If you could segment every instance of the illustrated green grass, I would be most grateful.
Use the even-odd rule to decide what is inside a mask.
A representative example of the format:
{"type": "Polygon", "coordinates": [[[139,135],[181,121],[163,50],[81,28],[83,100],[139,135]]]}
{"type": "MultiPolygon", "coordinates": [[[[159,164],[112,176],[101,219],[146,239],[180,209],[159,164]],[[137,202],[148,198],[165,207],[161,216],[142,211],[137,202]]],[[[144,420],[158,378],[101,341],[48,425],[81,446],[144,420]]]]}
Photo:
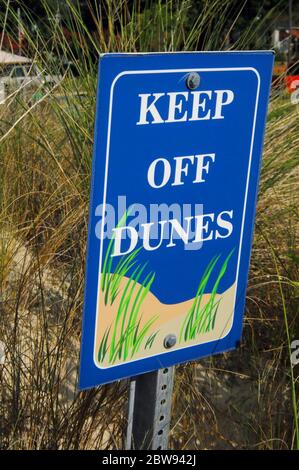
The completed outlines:
{"type": "Polygon", "coordinates": [[[149,349],[151,348],[156,337],[159,331],[155,331],[157,332],[152,333],[148,338],[145,344],[144,349],[149,349]]]}
{"type": "Polygon", "coordinates": [[[210,278],[216,267],[221,255],[215,256],[211,260],[205,270],[200,281],[193,303],[185,318],[180,331],[179,342],[195,339],[198,334],[207,332],[214,329],[218,309],[221,299],[216,300],[217,289],[221,280],[225,274],[227,269],[228,263],[234,251],[233,249],[226,258],[220,268],[208,301],[206,305],[202,306],[202,301],[206,286],[210,278]]]}
{"type": "MultiPolygon", "coordinates": [[[[140,247],[129,254],[120,258],[113,270],[112,269],[113,257],[112,256],[115,239],[115,235],[113,234],[108,245],[103,265],[101,276],[101,289],[104,296],[104,303],[111,306],[118,297],[118,305],[116,317],[113,323],[105,332],[101,340],[98,353],[98,358],[99,362],[103,362],[109,353],[109,362],[113,363],[117,360],[126,360],[133,357],[139,350],[144,340],[148,349],[152,347],[156,335],[146,339],[146,337],[151,327],[158,317],[158,315],[154,316],[142,326],[142,316],[140,313],[142,304],[147,295],[154,280],[155,273],[150,272],[144,276],[147,263],[140,265],[137,261],[137,256],[141,249],[140,247]],[[129,275],[129,272],[132,272],[124,287],[122,292],[120,292],[120,287],[125,277],[129,275]]],[[[123,226],[128,216],[128,211],[126,211],[118,223],[117,227],[123,226]]]]}

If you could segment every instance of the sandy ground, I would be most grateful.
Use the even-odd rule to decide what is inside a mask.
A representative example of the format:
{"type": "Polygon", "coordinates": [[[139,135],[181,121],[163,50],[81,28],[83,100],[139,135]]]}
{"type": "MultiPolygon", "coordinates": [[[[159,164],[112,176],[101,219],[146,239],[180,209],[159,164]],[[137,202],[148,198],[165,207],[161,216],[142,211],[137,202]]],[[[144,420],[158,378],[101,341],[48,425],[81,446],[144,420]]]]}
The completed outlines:
{"type": "MultiPolygon", "coordinates": [[[[150,292],[145,298],[140,310],[139,317],[142,316],[141,327],[150,319],[157,315],[158,317],[151,327],[138,353],[134,355],[133,360],[152,356],[163,353],[167,351],[164,346],[164,340],[167,335],[171,334],[179,338],[179,333],[185,318],[193,303],[193,299],[176,304],[167,304],[161,303],[155,295],[150,292]],[[144,345],[147,338],[154,332],[158,332],[150,349],[144,349],[144,345]]],[[[217,340],[227,335],[231,327],[234,307],[235,291],[236,285],[234,284],[223,293],[216,295],[216,301],[220,299],[214,330],[199,335],[196,339],[181,343],[177,342],[172,348],[172,350],[179,349],[185,347],[217,340]]],[[[112,306],[104,304],[103,296],[100,292],[99,304],[97,314],[98,316],[96,334],[96,351],[98,351],[102,336],[106,330],[115,321],[118,305],[118,296],[112,306]]],[[[202,301],[202,306],[206,305],[210,297],[210,294],[204,294],[202,301]]],[[[98,365],[101,367],[109,367],[108,356],[107,354],[105,361],[98,365]]],[[[124,288],[128,279],[124,278],[121,284],[120,293],[124,288]]]]}

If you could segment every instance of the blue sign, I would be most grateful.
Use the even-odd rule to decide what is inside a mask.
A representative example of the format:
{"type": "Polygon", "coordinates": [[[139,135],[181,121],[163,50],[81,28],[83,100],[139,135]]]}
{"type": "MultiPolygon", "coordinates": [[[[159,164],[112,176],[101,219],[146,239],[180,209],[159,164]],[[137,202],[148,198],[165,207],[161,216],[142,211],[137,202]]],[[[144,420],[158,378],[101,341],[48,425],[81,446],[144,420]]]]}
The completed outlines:
{"type": "Polygon", "coordinates": [[[240,339],[251,248],[264,132],[273,62],[273,52],[216,52],[206,53],[107,54],[100,57],[91,194],[84,315],[81,355],[80,390],[94,386],[225,351],[235,348],[240,339]]]}

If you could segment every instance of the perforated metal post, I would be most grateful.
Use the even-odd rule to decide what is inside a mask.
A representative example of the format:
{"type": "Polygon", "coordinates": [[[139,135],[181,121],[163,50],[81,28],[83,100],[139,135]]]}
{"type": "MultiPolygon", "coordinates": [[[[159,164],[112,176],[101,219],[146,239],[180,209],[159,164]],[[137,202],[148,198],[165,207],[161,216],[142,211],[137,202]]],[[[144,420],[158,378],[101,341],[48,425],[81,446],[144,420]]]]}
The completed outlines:
{"type": "Polygon", "coordinates": [[[126,446],[127,449],[135,449],[160,450],[167,449],[170,423],[174,372],[174,367],[170,367],[135,377],[130,384],[128,415],[127,441],[126,446]]]}

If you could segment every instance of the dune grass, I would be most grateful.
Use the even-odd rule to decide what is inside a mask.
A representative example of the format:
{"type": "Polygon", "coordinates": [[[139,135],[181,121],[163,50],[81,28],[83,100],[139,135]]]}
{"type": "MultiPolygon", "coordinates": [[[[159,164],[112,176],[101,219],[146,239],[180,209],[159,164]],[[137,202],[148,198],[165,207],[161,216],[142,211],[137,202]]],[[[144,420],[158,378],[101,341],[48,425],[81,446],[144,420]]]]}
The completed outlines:
{"type": "Polygon", "coordinates": [[[192,305],[182,325],[179,336],[179,341],[187,341],[195,339],[197,335],[207,332],[214,329],[218,308],[222,298],[216,300],[217,291],[220,282],[226,272],[228,264],[234,250],[232,250],[222,264],[220,268],[212,289],[209,293],[210,297],[206,304],[202,306],[203,295],[205,295],[206,287],[221,256],[214,256],[206,268],[202,276],[192,305]]]}
{"type": "MultiPolygon", "coordinates": [[[[102,339],[99,350],[99,360],[104,361],[107,352],[109,355],[109,361],[112,365],[115,361],[125,361],[134,357],[139,350],[144,340],[149,348],[153,345],[154,338],[149,343],[147,337],[148,333],[158,316],[157,314],[143,324],[142,319],[142,315],[141,310],[143,301],[148,293],[155,277],[154,273],[148,273],[142,281],[141,279],[147,264],[141,266],[137,264],[130,277],[125,280],[125,287],[123,283],[125,272],[122,267],[122,276],[118,272],[110,275],[113,302],[117,302],[117,310],[116,317],[110,327],[105,333],[102,339]],[[114,295],[115,290],[114,287],[116,283],[118,287],[122,281],[123,291],[114,295]]],[[[130,262],[125,265],[130,269],[133,263],[130,262]]],[[[109,315],[109,303],[105,314],[109,315]]],[[[119,261],[123,265],[125,260],[119,261]]],[[[106,287],[109,289],[109,282],[106,287]]]]}
{"type": "MultiPolygon", "coordinates": [[[[29,9],[23,8],[24,32],[30,48],[29,53],[39,65],[43,74],[59,74],[59,62],[71,60],[79,73],[78,79],[66,73],[57,87],[44,89],[41,97],[33,102],[31,90],[22,88],[15,90],[0,109],[0,209],[1,257],[0,289],[1,299],[0,340],[5,342],[6,362],[0,366],[0,449],[101,449],[122,448],[126,416],[126,383],[118,383],[75,394],[81,323],[90,172],[92,151],[97,59],[99,52],[126,51],[222,50],[226,48],[227,33],[237,20],[239,9],[229,1],[206,1],[195,11],[190,2],[157,2],[153,9],[150,1],[144,13],[139,2],[134,2],[134,10],[130,12],[123,1],[107,2],[107,31],[99,11],[95,11],[96,34],[91,34],[85,24],[77,4],[68,0],[70,11],[67,25],[73,36],[73,47],[68,43],[55,19],[56,12],[41,0],[47,10],[46,19],[38,37],[31,28],[34,20],[29,9]]],[[[279,89],[271,101],[263,161],[256,228],[247,298],[243,345],[239,351],[177,368],[173,422],[170,446],[175,449],[216,448],[291,449],[297,447],[295,405],[298,401],[298,369],[290,373],[287,333],[290,339],[298,337],[298,264],[298,179],[298,107],[290,105],[289,96],[279,89]],[[226,389],[228,393],[224,411],[217,396],[223,399],[226,389]],[[206,379],[196,382],[196,375],[202,368],[206,379]],[[224,416],[229,416],[229,426],[225,425],[224,416]],[[231,393],[237,383],[238,393],[231,393]],[[247,385],[247,395],[241,394],[247,385]]],[[[264,16],[261,21],[248,25],[232,48],[239,49],[256,48],[255,38],[262,39],[266,32],[264,16]]],[[[14,40],[17,36],[16,14],[6,1],[8,19],[5,29],[14,40]]],[[[115,283],[109,285],[107,304],[120,293],[115,283]]],[[[104,339],[100,356],[107,354],[108,342],[104,339]]],[[[145,348],[151,344],[152,336],[144,340],[145,348]]],[[[2,25],[6,13],[2,10],[2,25]]],[[[104,336],[111,334],[108,327],[104,336]]]]}
{"type": "MultiPolygon", "coordinates": [[[[155,274],[151,272],[145,275],[147,264],[139,265],[137,257],[141,248],[134,250],[128,255],[122,256],[113,263],[113,258],[112,254],[115,240],[115,232],[113,232],[108,244],[104,259],[101,275],[101,289],[104,296],[104,302],[107,307],[106,315],[109,315],[109,308],[115,301],[117,304],[117,310],[116,317],[110,327],[105,332],[101,340],[98,355],[99,362],[103,362],[108,352],[109,354],[109,361],[112,365],[115,361],[125,361],[129,358],[133,358],[145,340],[148,348],[152,347],[154,336],[149,343],[146,337],[151,327],[159,316],[157,314],[143,324],[142,320],[142,315],[141,310],[143,302],[146,297],[155,278],[155,274]]],[[[118,223],[117,228],[123,226],[128,218],[129,210],[123,214],[118,223]]]]}

